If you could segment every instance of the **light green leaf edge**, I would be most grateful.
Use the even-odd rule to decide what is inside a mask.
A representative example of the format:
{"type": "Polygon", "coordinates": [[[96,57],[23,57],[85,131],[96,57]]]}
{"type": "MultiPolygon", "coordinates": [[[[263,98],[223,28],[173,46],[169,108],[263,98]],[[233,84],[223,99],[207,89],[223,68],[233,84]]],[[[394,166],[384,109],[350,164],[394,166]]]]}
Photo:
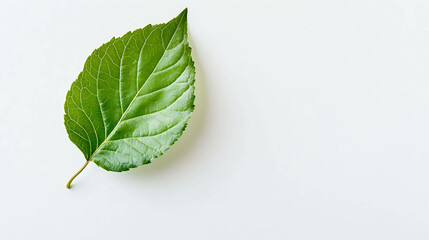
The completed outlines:
{"type": "Polygon", "coordinates": [[[74,178],[92,161],[101,167],[109,171],[125,171],[138,166],[150,163],[152,159],[161,156],[181,136],[194,109],[194,92],[195,70],[187,37],[187,8],[168,23],[155,25],[148,25],[144,28],[129,32],[120,38],[113,38],[92,53],[85,63],[84,69],[73,83],[66,96],[64,121],[69,138],[82,152],[87,160],[85,164],[67,183],[69,189],[74,178]],[[134,97],[130,96],[131,89],[121,89],[121,86],[130,87],[132,79],[126,79],[135,69],[136,74],[134,97]],[[114,108],[113,98],[108,95],[117,93],[111,83],[115,83],[115,74],[119,74],[117,80],[118,86],[119,104],[114,108]],[[155,66],[152,57],[159,56],[158,52],[161,46],[165,49],[155,66]],[[133,44],[140,50],[136,63],[135,52],[129,44],[133,44]],[[186,66],[171,83],[171,76],[178,73],[177,68],[186,66]],[[177,60],[177,53],[178,45],[183,53],[177,60]],[[142,118],[136,125],[130,124],[138,118],[142,118]],[[147,78],[138,78],[143,75],[151,71],[147,78]],[[120,117],[117,112],[119,105],[122,113],[120,117]],[[118,59],[114,59],[113,49],[116,53],[118,59]],[[169,104],[160,108],[158,105],[166,104],[165,100],[169,104]],[[143,43],[139,49],[139,41],[143,39],[143,43]],[[152,114],[158,116],[145,119],[152,114]],[[151,125],[158,131],[152,132],[151,125]],[[161,116],[162,120],[156,119],[161,116]],[[147,135],[141,134],[146,131],[147,135]]]}

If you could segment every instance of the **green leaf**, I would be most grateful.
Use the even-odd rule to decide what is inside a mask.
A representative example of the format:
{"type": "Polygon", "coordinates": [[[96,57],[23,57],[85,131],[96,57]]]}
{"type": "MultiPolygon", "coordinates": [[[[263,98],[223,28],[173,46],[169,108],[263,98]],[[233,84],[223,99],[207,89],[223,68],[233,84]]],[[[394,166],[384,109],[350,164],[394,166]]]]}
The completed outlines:
{"type": "Polygon", "coordinates": [[[83,170],[90,161],[107,170],[116,172],[125,171],[141,165],[150,163],[152,159],[162,155],[181,135],[194,108],[194,84],[195,70],[187,37],[187,8],[175,18],[164,24],[152,25],[130,32],[119,38],[113,38],[92,53],[86,61],[83,70],[72,84],[66,96],[64,121],[69,138],[83,153],[87,161],[80,171],[72,177],[67,185],[69,189],[73,179],[83,170]]]}

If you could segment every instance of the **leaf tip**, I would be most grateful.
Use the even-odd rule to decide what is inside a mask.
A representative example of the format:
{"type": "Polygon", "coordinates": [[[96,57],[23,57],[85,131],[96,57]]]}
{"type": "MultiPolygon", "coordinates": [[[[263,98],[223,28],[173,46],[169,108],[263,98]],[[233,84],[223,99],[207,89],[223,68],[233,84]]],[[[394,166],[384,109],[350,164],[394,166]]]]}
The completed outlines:
{"type": "Polygon", "coordinates": [[[186,19],[187,17],[188,8],[186,8],[178,15],[180,16],[184,16],[186,19]]]}

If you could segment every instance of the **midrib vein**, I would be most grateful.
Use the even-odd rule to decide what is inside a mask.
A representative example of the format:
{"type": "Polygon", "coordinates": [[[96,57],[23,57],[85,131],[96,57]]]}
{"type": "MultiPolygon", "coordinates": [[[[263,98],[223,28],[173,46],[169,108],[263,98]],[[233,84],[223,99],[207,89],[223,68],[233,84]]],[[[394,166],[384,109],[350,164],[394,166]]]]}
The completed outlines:
{"type": "MultiPolygon", "coordinates": [[[[100,150],[105,143],[107,143],[110,138],[116,131],[119,126],[134,102],[137,98],[140,93],[144,88],[147,82],[148,82],[155,72],[159,64],[163,58],[170,45],[172,40],[177,32],[178,29],[183,19],[183,15],[182,15],[180,20],[177,25],[177,26],[162,55],[157,64],[150,75],[148,77],[145,82],[136,94],[134,98],[132,100],[114,128],[110,133],[104,140],[91,155],[88,159],[88,161],[91,161],[93,156],[100,150]]],[[[139,55],[138,62],[139,65],[141,55],[139,55]]],[[[145,44],[142,44],[142,49],[144,48],[145,44]]],[[[148,38],[149,38],[151,34],[149,34],[148,38]]]]}

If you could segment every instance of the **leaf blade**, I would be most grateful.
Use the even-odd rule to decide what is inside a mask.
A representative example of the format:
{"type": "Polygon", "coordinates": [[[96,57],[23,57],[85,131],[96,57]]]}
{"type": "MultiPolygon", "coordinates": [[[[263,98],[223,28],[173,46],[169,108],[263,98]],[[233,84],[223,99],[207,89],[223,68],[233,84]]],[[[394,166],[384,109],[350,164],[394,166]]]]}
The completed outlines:
{"type": "Polygon", "coordinates": [[[137,166],[149,163],[154,158],[158,157],[174,143],[181,135],[194,108],[194,86],[195,70],[187,37],[187,9],[166,24],[149,25],[144,28],[129,32],[120,38],[114,38],[97,49],[88,58],[82,72],[72,86],[66,97],[65,110],[65,124],[70,139],[83,153],[85,158],[110,171],[124,171],[137,166]]]}

